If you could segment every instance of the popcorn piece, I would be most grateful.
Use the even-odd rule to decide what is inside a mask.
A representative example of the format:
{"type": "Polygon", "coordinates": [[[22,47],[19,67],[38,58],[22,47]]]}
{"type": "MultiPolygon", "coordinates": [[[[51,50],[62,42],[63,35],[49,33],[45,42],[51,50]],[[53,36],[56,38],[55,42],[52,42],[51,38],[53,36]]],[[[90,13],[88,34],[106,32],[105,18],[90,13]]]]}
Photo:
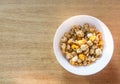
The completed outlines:
{"type": "Polygon", "coordinates": [[[61,48],[63,50],[65,50],[66,46],[66,44],[64,43],[62,43],[61,48]]]}
{"type": "Polygon", "coordinates": [[[78,56],[74,56],[71,60],[71,61],[76,62],[78,60],[78,56]]]}
{"type": "Polygon", "coordinates": [[[90,41],[87,41],[87,43],[90,47],[91,46],[93,45],[92,41],[88,40],[90,41]]]}
{"type": "Polygon", "coordinates": [[[77,62],[80,63],[83,61],[80,59],[78,59],[77,62]]]}
{"type": "Polygon", "coordinates": [[[68,50],[70,50],[70,45],[68,44],[66,48],[68,50]]]}
{"type": "Polygon", "coordinates": [[[94,41],[96,38],[95,34],[94,36],[93,34],[89,39],[92,41],[94,41]]]}
{"type": "Polygon", "coordinates": [[[90,27],[90,32],[94,32],[95,30],[95,28],[94,27],[90,27]]]}
{"type": "Polygon", "coordinates": [[[68,59],[68,60],[72,58],[74,56],[70,53],[66,53],[66,59],[68,59]]]}
{"type": "Polygon", "coordinates": [[[91,55],[94,54],[95,49],[94,51],[94,49],[90,49],[90,53],[91,55]]]}
{"type": "Polygon", "coordinates": [[[84,37],[84,33],[80,30],[78,31],[76,31],[77,36],[80,37],[84,37]]]}
{"type": "Polygon", "coordinates": [[[98,56],[101,55],[102,52],[101,49],[100,50],[99,48],[95,50],[95,54],[98,56]]]}
{"type": "Polygon", "coordinates": [[[71,36],[67,31],[64,35],[65,37],[70,38],[71,36]]]}
{"type": "Polygon", "coordinates": [[[67,40],[67,39],[64,35],[61,39],[61,42],[66,42],[67,40]]]}
{"type": "Polygon", "coordinates": [[[79,60],[80,58],[83,62],[85,59],[85,55],[83,54],[79,54],[79,60]]]}
{"type": "Polygon", "coordinates": [[[76,65],[74,64],[76,63],[71,60],[69,61],[71,65],[76,65]]]}
{"type": "Polygon", "coordinates": [[[74,44],[72,44],[71,47],[74,51],[75,50],[79,48],[80,47],[74,44]]]}
{"type": "Polygon", "coordinates": [[[95,62],[96,60],[95,56],[94,58],[93,56],[91,59],[92,62],[95,62]]]}
{"type": "Polygon", "coordinates": [[[88,33],[87,36],[89,39],[92,35],[92,33],[88,33]]]}
{"type": "Polygon", "coordinates": [[[74,56],[78,54],[74,51],[72,51],[72,55],[74,56]]]}
{"type": "Polygon", "coordinates": [[[103,41],[101,39],[98,44],[101,46],[103,45],[103,41]]]}
{"type": "Polygon", "coordinates": [[[72,38],[68,40],[68,44],[70,44],[74,42],[74,40],[72,38]]]}
{"type": "Polygon", "coordinates": [[[84,53],[85,55],[89,53],[89,49],[88,47],[86,51],[84,51],[84,53]]]}
{"type": "Polygon", "coordinates": [[[83,52],[82,51],[81,48],[78,48],[76,52],[79,53],[83,52]]]}
{"type": "Polygon", "coordinates": [[[87,44],[83,44],[82,46],[81,44],[81,50],[83,51],[87,50],[88,46],[87,44]]]}
{"type": "Polygon", "coordinates": [[[83,64],[85,67],[87,65],[87,61],[84,61],[83,64]]]}
{"type": "Polygon", "coordinates": [[[81,45],[86,43],[86,40],[84,39],[76,41],[75,42],[76,44],[81,45]]]}

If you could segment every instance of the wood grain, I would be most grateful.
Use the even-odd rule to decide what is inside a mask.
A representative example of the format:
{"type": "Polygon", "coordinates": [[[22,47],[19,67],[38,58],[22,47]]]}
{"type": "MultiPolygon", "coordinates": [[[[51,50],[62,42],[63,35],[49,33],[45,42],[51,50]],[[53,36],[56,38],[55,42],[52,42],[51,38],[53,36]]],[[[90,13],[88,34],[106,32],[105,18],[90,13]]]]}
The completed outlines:
{"type": "Polygon", "coordinates": [[[119,40],[120,34],[120,20],[120,0],[0,0],[0,84],[77,84],[75,83],[84,84],[119,84],[120,80],[120,55],[119,57],[120,51],[120,38],[119,40]],[[81,76],[77,76],[70,73],[65,70],[60,66],[55,57],[53,51],[53,38],[58,26],[66,19],[72,16],[77,15],[83,15],[81,14],[85,14],[94,16],[102,20],[109,28],[110,29],[114,39],[114,46],[115,44],[114,53],[112,59],[107,67],[103,70],[95,75],[83,77],[81,76]]]}

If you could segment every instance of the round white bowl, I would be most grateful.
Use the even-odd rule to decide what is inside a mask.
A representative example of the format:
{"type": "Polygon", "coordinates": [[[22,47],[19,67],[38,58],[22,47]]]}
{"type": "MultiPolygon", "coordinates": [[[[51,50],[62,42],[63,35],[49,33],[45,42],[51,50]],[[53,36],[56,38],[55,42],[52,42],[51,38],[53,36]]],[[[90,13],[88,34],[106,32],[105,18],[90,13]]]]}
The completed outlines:
{"type": "Polygon", "coordinates": [[[61,66],[68,71],[74,74],[79,75],[91,75],[96,73],[102,70],[109,62],[111,58],[113,53],[114,47],[113,39],[111,33],[108,28],[103,22],[96,18],[92,16],[86,15],[77,15],[79,16],[74,16],[64,21],[58,28],[55,34],[53,44],[54,52],[57,59],[61,66]],[[97,62],[90,64],[92,65],[86,66],[74,66],[70,65],[68,61],[66,60],[62,54],[60,49],[59,44],[61,38],[64,34],[66,32],[69,30],[70,30],[71,26],[74,25],[79,25],[77,24],[83,25],[85,23],[89,23],[91,25],[95,26],[102,34],[102,36],[104,44],[104,48],[102,54],[102,56],[97,60],[95,61],[97,62]]]}

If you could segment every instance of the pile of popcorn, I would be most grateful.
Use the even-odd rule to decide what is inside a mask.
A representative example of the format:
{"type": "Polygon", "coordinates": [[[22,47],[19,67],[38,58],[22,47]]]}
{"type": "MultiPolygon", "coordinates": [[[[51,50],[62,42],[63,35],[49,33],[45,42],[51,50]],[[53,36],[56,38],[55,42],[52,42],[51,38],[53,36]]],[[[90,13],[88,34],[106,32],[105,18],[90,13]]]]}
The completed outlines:
{"type": "Polygon", "coordinates": [[[73,25],[69,31],[67,33],[66,31],[64,35],[60,40],[60,48],[63,55],[68,61],[71,65],[80,66],[86,66],[94,62],[101,56],[103,48],[103,43],[101,31],[100,33],[95,27],[90,25],[87,23],[86,22],[83,26],[79,25],[73,25]]]}

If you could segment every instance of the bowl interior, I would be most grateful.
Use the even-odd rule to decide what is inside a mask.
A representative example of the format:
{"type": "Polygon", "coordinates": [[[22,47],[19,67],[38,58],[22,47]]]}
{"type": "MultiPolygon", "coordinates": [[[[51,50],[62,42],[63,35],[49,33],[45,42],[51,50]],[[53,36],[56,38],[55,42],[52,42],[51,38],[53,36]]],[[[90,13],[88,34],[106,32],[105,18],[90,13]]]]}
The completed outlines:
{"type": "Polygon", "coordinates": [[[96,18],[91,16],[85,15],[78,15],[80,16],[75,16],[68,19],[61,24],[57,30],[55,35],[54,40],[53,46],[55,55],[57,59],[60,64],[61,65],[68,71],[74,74],[81,75],[90,75],[98,72],[104,68],[109,62],[112,56],[114,44],[113,46],[113,39],[111,34],[109,30],[105,24],[96,18]],[[103,41],[104,43],[104,47],[102,55],[96,62],[91,64],[92,65],[86,66],[74,66],[70,65],[68,61],[66,60],[62,54],[60,49],[59,44],[61,38],[64,34],[65,32],[69,31],[72,25],[83,25],[85,23],[89,23],[91,25],[95,26],[102,34],[103,41]]]}

